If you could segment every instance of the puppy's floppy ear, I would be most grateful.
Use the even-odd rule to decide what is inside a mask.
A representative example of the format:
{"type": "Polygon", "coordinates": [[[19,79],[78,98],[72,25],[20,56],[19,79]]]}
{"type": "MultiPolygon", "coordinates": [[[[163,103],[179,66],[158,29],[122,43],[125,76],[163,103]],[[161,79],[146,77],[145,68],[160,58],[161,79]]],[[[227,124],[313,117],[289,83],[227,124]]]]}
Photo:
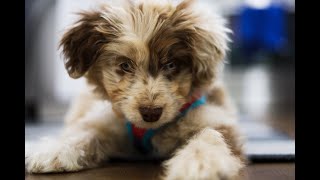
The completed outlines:
{"type": "Polygon", "coordinates": [[[211,30],[203,29],[197,26],[196,31],[194,38],[195,43],[194,46],[193,60],[193,64],[194,70],[193,68],[194,78],[195,84],[199,85],[204,84],[211,83],[216,76],[218,72],[219,68],[222,64],[224,59],[225,59],[226,53],[228,49],[228,43],[229,39],[227,35],[228,30],[221,27],[220,26],[221,30],[214,29],[217,31],[211,30]]]}
{"type": "Polygon", "coordinates": [[[193,43],[191,43],[193,51],[192,55],[193,62],[194,86],[211,83],[216,76],[218,70],[221,66],[226,54],[227,50],[229,50],[228,43],[231,41],[228,34],[232,32],[226,25],[226,21],[221,17],[216,14],[213,14],[211,9],[206,11],[207,8],[204,6],[201,7],[192,0],[185,0],[177,7],[190,12],[191,16],[193,16],[194,26],[191,36],[193,43]],[[194,11],[188,11],[192,9],[194,11]]]}
{"type": "Polygon", "coordinates": [[[76,23],[75,26],[65,33],[60,43],[63,49],[63,53],[65,56],[65,66],[71,78],[78,78],[85,74],[89,69],[95,62],[101,53],[103,45],[109,42],[114,38],[116,33],[112,33],[112,25],[107,22],[101,15],[101,13],[97,12],[84,12],[80,13],[79,12],[80,18],[76,23]]]}

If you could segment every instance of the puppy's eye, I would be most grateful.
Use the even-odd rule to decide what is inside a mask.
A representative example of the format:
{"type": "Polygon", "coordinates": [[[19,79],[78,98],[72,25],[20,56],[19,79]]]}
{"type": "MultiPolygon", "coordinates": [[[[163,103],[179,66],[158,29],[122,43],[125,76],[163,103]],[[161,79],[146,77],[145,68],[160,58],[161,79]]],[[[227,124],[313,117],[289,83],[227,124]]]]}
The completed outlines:
{"type": "Polygon", "coordinates": [[[176,68],[176,64],[174,62],[170,62],[170,63],[164,65],[164,69],[168,71],[174,71],[176,68]]]}
{"type": "Polygon", "coordinates": [[[132,68],[130,63],[126,62],[125,62],[121,64],[120,65],[121,69],[126,72],[132,72],[132,68]]]}

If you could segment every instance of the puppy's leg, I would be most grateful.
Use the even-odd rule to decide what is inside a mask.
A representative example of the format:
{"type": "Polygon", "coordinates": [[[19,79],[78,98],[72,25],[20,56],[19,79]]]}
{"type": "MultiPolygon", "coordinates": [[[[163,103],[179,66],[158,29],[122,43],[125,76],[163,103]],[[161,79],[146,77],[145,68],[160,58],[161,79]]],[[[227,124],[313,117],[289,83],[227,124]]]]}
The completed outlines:
{"type": "Polygon", "coordinates": [[[234,156],[226,143],[223,138],[222,134],[215,130],[207,128],[205,128],[197,134],[182,148],[176,151],[175,155],[169,160],[164,163],[166,170],[164,179],[169,180],[178,180],[182,179],[187,180],[209,180],[231,179],[237,176],[243,165],[239,157],[234,156]]]}
{"type": "Polygon", "coordinates": [[[25,162],[27,171],[33,173],[59,172],[66,171],[77,171],[82,169],[94,167],[111,155],[117,155],[114,153],[121,151],[119,142],[125,143],[125,135],[123,127],[125,126],[114,120],[114,114],[102,113],[87,113],[87,115],[78,120],[77,123],[67,126],[61,137],[58,139],[53,139],[39,143],[32,147],[32,149],[26,149],[25,162]]]}

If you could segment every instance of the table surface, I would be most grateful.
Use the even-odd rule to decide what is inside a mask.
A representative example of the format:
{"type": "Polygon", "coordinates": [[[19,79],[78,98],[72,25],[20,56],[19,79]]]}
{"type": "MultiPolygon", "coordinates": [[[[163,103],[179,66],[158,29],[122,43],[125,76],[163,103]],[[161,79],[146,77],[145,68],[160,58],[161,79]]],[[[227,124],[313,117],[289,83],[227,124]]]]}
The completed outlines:
{"type": "MultiPolygon", "coordinates": [[[[128,180],[126,179],[135,180],[141,180],[145,179],[152,180],[157,180],[162,171],[162,169],[159,163],[121,163],[113,163],[107,164],[99,168],[84,171],[73,173],[48,174],[30,175],[26,175],[26,180],[90,180],[128,180]]],[[[260,180],[290,180],[295,179],[295,163],[258,163],[249,165],[242,173],[240,179],[247,180],[245,179],[260,180]]]]}

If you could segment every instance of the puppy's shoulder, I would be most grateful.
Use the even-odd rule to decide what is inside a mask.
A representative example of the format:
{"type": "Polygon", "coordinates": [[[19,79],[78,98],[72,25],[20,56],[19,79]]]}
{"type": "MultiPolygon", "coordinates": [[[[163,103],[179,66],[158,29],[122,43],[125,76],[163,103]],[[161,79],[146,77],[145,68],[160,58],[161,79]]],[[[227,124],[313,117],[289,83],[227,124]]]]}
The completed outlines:
{"type": "Polygon", "coordinates": [[[106,111],[110,111],[111,114],[112,108],[112,107],[111,103],[101,98],[94,93],[94,87],[87,84],[86,85],[83,89],[80,90],[80,91],[75,97],[72,101],[68,111],[65,117],[65,120],[66,124],[72,124],[78,122],[78,120],[89,114],[98,114],[106,111]]]}

